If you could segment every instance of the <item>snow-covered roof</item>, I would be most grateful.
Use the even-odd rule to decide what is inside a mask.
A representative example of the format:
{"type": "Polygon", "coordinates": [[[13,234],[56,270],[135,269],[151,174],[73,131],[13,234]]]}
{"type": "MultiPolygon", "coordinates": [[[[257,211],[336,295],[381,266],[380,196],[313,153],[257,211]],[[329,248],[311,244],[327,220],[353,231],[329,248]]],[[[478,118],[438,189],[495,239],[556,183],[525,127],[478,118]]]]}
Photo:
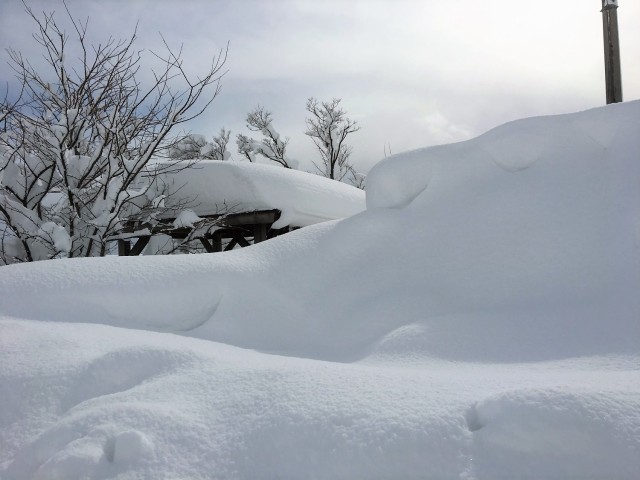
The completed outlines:
{"type": "Polygon", "coordinates": [[[281,218],[274,224],[274,228],[280,228],[288,225],[301,227],[325,221],[348,217],[365,210],[365,195],[363,191],[349,185],[305,172],[274,166],[251,163],[211,161],[204,160],[192,167],[162,178],[169,188],[167,206],[179,203],[190,202],[194,205],[193,210],[199,215],[213,214],[223,212],[229,209],[233,212],[276,209],[281,211],[281,218]]]}

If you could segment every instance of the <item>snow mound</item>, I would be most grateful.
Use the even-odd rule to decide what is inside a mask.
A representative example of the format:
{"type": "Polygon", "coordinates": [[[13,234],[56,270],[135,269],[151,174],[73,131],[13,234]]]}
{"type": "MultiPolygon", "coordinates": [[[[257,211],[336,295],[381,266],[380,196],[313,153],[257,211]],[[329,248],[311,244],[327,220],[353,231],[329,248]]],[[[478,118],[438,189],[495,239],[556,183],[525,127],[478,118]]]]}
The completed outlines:
{"type": "Polygon", "coordinates": [[[640,400],[634,391],[621,391],[607,392],[600,389],[567,392],[564,388],[553,389],[508,391],[492,396],[474,404],[466,414],[468,427],[473,434],[474,475],[480,478],[518,478],[522,471],[539,472],[539,478],[551,479],[582,478],[632,478],[640,466],[637,450],[640,445],[640,433],[637,422],[640,400]],[[507,467],[500,461],[508,457],[510,461],[507,467]],[[546,465],[540,465],[540,458],[545,458],[546,465]],[[584,454],[593,451],[593,456],[584,454]]]}
{"type": "Polygon", "coordinates": [[[563,362],[501,365],[441,362],[392,364],[382,362],[338,363],[269,355],[187,337],[96,325],[41,322],[4,318],[0,320],[0,383],[4,407],[0,411],[0,470],[3,479],[80,478],[102,479],[153,478],[256,478],[312,478],[325,479],[382,478],[495,479],[604,478],[634,479],[639,466],[640,428],[637,357],[586,358],[563,362]],[[111,388],[87,387],[86,395],[76,396],[88,377],[87,372],[96,372],[111,388]]]}
{"type": "MultiPolygon", "coordinates": [[[[364,192],[347,184],[309,173],[270,165],[202,160],[191,168],[169,175],[163,175],[157,181],[168,186],[167,206],[192,202],[196,205],[194,209],[199,216],[224,212],[228,209],[234,212],[275,209],[282,211],[280,219],[274,224],[274,228],[280,228],[288,225],[301,227],[324,221],[348,217],[365,209],[365,196],[364,192]]],[[[179,163],[172,163],[172,167],[179,167],[179,163]]]]}
{"type": "Polygon", "coordinates": [[[153,443],[142,433],[136,430],[127,430],[117,434],[113,439],[113,444],[108,446],[108,459],[114,462],[134,462],[153,454],[153,443]]]}
{"type": "Polygon", "coordinates": [[[566,168],[566,163],[579,167],[581,162],[575,160],[577,151],[590,151],[590,157],[604,159],[605,154],[597,155],[609,149],[621,149],[619,143],[626,144],[628,132],[634,128],[636,102],[629,103],[595,111],[566,115],[522,119],[499,127],[476,138],[456,144],[425,148],[389,157],[376,165],[367,177],[367,207],[372,208],[400,208],[406,206],[425,190],[431,181],[435,171],[446,177],[466,182],[472,178],[474,172],[467,170],[471,162],[479,168],[475,172],[486,174],[491,171],[488,163],[492,162],[507,172],[519,172],[534,166],[537,161],[550,162],[561,168],[566,168]],[[468,171],[469,175],[459,176],[460,170],[468,171]],[[632,124],[624,126],[623,116],[632,124]]]}
{"type": "MultiPolygon", "coordinates": [[[[635,353],[640,332],[640,301],[639,210],[640,142],[635,130],[640,121],[639,101],[570,115],[527,119],[501,126],[472,141],[411,152],[386,159],[369,174],[369,210],[342,221],[312,226],[238,252],[165,258],[127,258],[87,259],[14,266],[0,269],[0,312],[18,317],[77,322],[92,322],[174,332],[251,348],[330,360],[351,360],[370,356],[433,356],[454,360],[515,361],[547,360],[581,355],[635,353]],[[498,166],[513,154],[519,167],[524,156],[512,139],[541,138],[535,161],[525,170],[498,166]]],[[[234,173],[260,165],[236,165],[213,162],[213,170],[234,173]]],[[[281,180],[284,169],[266,167],[255,170],[281,180]]]]}

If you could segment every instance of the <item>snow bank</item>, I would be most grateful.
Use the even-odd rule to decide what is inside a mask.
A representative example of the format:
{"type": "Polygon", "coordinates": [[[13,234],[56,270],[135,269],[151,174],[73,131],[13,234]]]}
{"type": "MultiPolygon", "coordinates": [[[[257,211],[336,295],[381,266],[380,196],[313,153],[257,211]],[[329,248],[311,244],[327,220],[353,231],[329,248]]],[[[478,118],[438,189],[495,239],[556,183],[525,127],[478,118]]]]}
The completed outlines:
{"type": "MultiPolygon", "coordinates": [[[[532,168],[541,173],[553,167],[553,176],[562,179],[584,169],[591,172],[603,167],[601,162],[608,158],[615,158],[622,152],[629,156],[629,146],[636,143],[628,134],[635,130],[637,102],[623,104],[576,114],[529,118],[508,123],[474,139],[456,144],[425,148],[387,158],[376,165],[367,177],[367,207],[372,208],[403,208],[426,190],[435,174],[449,182],[466,183],[470,181],[495,182],[497,188],[505,178],[509,183],[514,177],[500,172],[514,173],[532,168]],[[584,161],[579,159],[582,152],[588,156],[584,161]]],[[[520,177],[529,178],[534,173],[528,172],[520,177]]],[[[577,188],[586,188],[592,185],[579,184],[577,188]]],[[[454,192],[459,196],[463,196],[462,192],[454,192]]]]}
{"type": "Polygon", "coordinates": [[[363,191],[349,185],[305,172],[269,165],[203,160],[193,167],[168,176],[163,176],[158,180],[169,185],[167,206],[193,201],[196,205],[194,209],[198,215],[214,214],[229,209],[240,212],[267,209],[279,209],[282,213],[280,219],[274,225],[274,229],[286,226],[306,226],[324,221],[348,217],[365,209],[365,196],[363,191]]]}
{"type": "Polygon", "coordinates": [[[380,363],[346,364],[269,355],[187,337],[87,324],[49,323],[4,318],[0,323],[3,399],[0,462],[4,479],[106,478],[306,478],[329,479],[380,478],[494,479],[499,478],[562,479],[635,478],[639,467],[640,430],[637,359],[611,358],[606,365],[598,358],[543,364],[483,364],[432,362],[424,367],[380,363]]]}
{"type": "Polygon", "coordinates": [[[94,322],[159,330],[188,331],[189,335],[251,348],[333,360],[361,358],[376,352],[382,355],[406,355],[408,350],[452,360],[515,361],[542,360],[615,352],[636,352],[640,329],[640,259],[638,255],[640,144],[635,130],[640,121],[640,103],[635,102],[564,116],[527,119],[502,126],[472,141],[397,155],[382,162],[369,174],[369,210],[339,222],[316,225],[236,253],[166,258],[88,259],[0,268],[0,289],[6,293],[0,301],[0,312],[35,319],[83,322],[90,311],[94,322]],[[516,138],[539,138],[544,147],[527,169],[505,170],[494,157],[507,158],[516,138]],[[392,182],[401,186],[403,177],[414,189],[390,188],[392,182]],[[388,199],[393,191],[404,209],[388,199]]]}
{"type": "Polygon", "coordinates": [[[640,467],[640,217],[640,137],[640,101],[570,115],[529,119],[507,124],[469,142],[409,152],[384,160],[368,175],[367,210],[344,220],[318,224],[242,250],[202,255],[53,261],[0,268],[0,384],[3,407],[0,411],[0,477],[5,478],[421,478],[468,479],[635,478],[640,467]]]}

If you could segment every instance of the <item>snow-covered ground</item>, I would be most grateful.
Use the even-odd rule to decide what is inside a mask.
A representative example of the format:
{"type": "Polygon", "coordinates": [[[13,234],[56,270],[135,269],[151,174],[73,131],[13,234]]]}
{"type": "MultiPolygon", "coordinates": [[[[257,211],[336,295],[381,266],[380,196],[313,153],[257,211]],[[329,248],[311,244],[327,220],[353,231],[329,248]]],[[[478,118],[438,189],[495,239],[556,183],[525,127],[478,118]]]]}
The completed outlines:
{"type": "Polygon", "coordinates": [[[385,159],[367,178],[367,210],[344,220],[322,223],[239,251],[187,256],[60,260],[0,267],[0,479],[266,478],[351,479],[390,478],[469,479],[636,479],[640,468],[640,141],[640,101],[570,115],[527,119],[507,124],[468,142],[410,152],[385,159]]]}

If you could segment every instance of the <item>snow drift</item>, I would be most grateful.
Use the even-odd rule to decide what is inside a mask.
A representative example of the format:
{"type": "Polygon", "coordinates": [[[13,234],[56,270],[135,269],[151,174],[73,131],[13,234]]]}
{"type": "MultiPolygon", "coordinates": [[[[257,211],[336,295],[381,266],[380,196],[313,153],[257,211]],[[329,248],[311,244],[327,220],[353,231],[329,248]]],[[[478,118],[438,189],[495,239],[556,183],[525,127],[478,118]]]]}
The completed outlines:
{"type": "Polygon", "coordinates": [[[467,142],[404,153],[384,160],[368,176],[366,211],[344,220],[320,224],[239,251],[195,256],[81,259],[0,268],[1,364],[3,409],[0,418],[0,462],[3,478],[176,478],[634,478],[640,466],[640,299],[640,137],[640,102],[632,102],[575,114],[516,121],[467,142]]]}

